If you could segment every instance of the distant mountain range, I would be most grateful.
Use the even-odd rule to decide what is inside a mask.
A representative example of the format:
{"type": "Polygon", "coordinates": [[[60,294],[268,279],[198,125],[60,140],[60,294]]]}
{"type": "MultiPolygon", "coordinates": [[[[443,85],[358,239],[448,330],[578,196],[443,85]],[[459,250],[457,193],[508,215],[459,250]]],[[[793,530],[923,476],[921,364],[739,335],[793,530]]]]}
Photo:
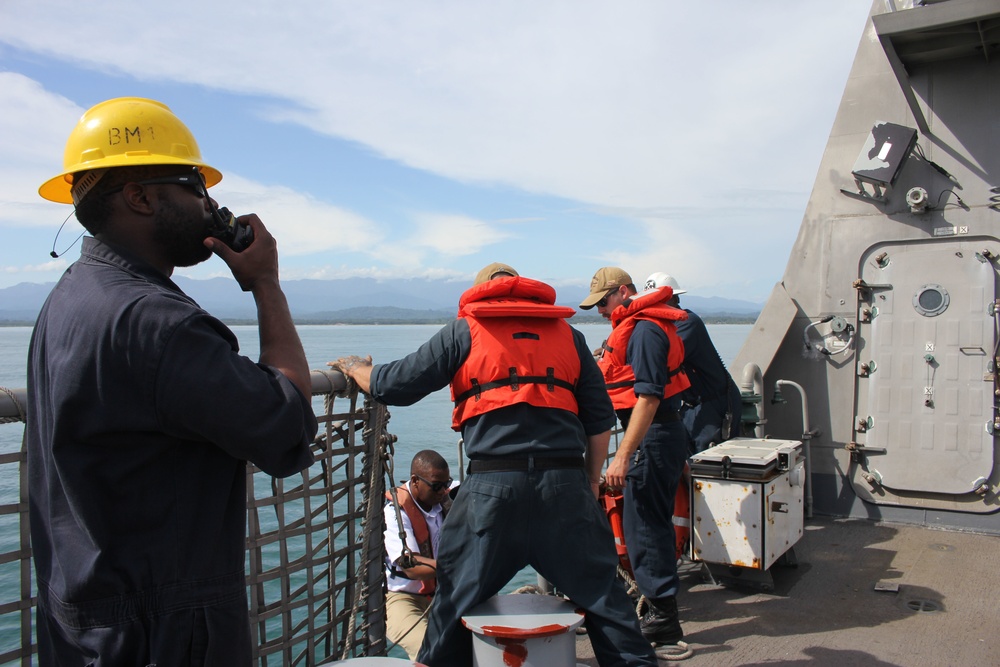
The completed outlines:
{"type": "MultiPolygon", "coordinates": [[[[408,323],[445,321],[455,317],[459,296],[469,287],[465,281],[410,279],[388,282],[362,278],[327,280],[293,280],[281,282],[293,316],[299,323],[408,323]]],[[[256,317],[255,305],[251,294],[242,292],[232,279],[193,280],[177,276],[175,283],[209,312],[225,321],[254,321],[256,317]]],[[[32,323],[54,283],[22,283],[11,287],[0,289],[0,324],[32,323]]],[[[761,310],[763,304],[717,297],[700,297],[684,294],[681,303],[708,320],[752,321],[761,310]]],[[[572,298],[564,304],[575,308],[588,292],[584,287],[574,291],[562,288],[559,296],[572,298]]],[[[594,311],[578,311],[573,321],[600,320],[594,311]]]]}

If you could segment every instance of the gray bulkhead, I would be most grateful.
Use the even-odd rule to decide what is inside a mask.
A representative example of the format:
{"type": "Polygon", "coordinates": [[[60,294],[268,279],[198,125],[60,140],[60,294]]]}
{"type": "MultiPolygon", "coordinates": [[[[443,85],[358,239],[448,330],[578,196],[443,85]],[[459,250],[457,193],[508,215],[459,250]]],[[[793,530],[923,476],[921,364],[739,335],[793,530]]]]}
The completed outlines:
{"type": "Polygon", "coordinates": [[[757,364],[763,372],[763,431],[775,438],[800,438],[805,428],[798,396],[784,391],[787,403],[770,403],[776,380],[789,380],[802,386],[808,396],[813,504],[815,513],[881,519],[1000,533],[1000,448],[997,441],[997,271],[1000,264],[1000,0],[947,0],[914,7],[912,2],[876,0],[862,38],[788,265],[731,369],[738,382],[747,364],[757,364]]]}

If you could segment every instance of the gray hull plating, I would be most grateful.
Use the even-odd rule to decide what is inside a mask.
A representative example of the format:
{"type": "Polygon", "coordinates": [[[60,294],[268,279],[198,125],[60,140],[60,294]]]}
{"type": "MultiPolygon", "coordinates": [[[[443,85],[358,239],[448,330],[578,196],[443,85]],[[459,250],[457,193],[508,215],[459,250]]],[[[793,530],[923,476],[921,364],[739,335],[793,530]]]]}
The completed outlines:
{"type": "Polygon", "coordinates": [[[914,7],[909,3],[877,0],[865,29],[789,263],[731,370],[738,381],[749,363],[763,371],[762,431],[775,438],[800,438],[806,429],[798,396],[785,391],[786,403],[770,403],[776,381],[800,383],[808,397],[814,513],[861,517],[1000,533],[997,421],[997,276],[1000,236],[1000,1],[953,0],[914,7]]]}

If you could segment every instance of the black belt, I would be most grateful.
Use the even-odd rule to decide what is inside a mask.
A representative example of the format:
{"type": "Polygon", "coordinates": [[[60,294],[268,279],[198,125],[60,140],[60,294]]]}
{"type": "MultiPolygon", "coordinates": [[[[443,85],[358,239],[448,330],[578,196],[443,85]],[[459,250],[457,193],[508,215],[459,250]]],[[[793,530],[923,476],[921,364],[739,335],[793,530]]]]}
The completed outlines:
{"type": "MultiPolygon", "coordinates": [[[[651,423],[664,424],[674,423],[681,420],[681,415],[679,411],[669,411],[671,412],[658,413],[655,415],[651,423]]],[[[623,429],[627,429],[631,416],[631,410],[628,415],[619,416],[619,421],[621,421],[623,429]]]]}
{"type": "Polygon", "coordinates": [[[467,470],[469,474],[492,472],[520,471],[525,472],[534,470],[571,469],[585,469],[585,463],[583,457],[530,457],[496,459],[470,460],[467,470]]]}
{"type": "Polygon", "coordinates": [[[654,416],[653,423],[665,424],[675,422],[681,420],[681,415],[679,411],[673,411],[663,414],[657,414],[654,416]]]}

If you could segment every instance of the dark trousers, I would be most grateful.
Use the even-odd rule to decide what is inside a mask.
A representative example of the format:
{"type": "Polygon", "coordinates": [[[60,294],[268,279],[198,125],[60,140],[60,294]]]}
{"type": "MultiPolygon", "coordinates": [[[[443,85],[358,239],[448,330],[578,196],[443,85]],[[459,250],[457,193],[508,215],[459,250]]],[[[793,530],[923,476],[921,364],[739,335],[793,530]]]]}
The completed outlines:
{"type": "Polygon", "coordinates": [[[417,661],[432,667],[464,667],[472,665],[472,635],[461,623],[461,617],[477,604],[494,595],[528,564],[585,611],[585,623],[600,667],[654,666],[658,664],[650,645],[641,635],[634,609],[616,575],[617,556],[609,523],[589,488],[586,474],[578,468],[529,472],[495,472],[472,474],[465,480],[442,529],[438,556],[437,589],[429,617],[427,632],[417,661]]]}
{"type": "Polygon", "coordinates": [[[148,667],[210,667],[218,665],[246,667],[251,666],[252,650],[246,597],[237,600],[205,607],[187,608],[125,619],[111,626],[68,627],[40,609],[37,615],[38,665],[42,667],[148,667]]]}
{"type": "Polygon", "coordinates": [[[624,492],[623,529],[626,546],[640,593],[650,600],[657,601],[677,594],[679,587],[673,523],[674,498],[688,453],[687,431],[681,421],[651,424],[644,440],[630,463],[624,492]]]}

